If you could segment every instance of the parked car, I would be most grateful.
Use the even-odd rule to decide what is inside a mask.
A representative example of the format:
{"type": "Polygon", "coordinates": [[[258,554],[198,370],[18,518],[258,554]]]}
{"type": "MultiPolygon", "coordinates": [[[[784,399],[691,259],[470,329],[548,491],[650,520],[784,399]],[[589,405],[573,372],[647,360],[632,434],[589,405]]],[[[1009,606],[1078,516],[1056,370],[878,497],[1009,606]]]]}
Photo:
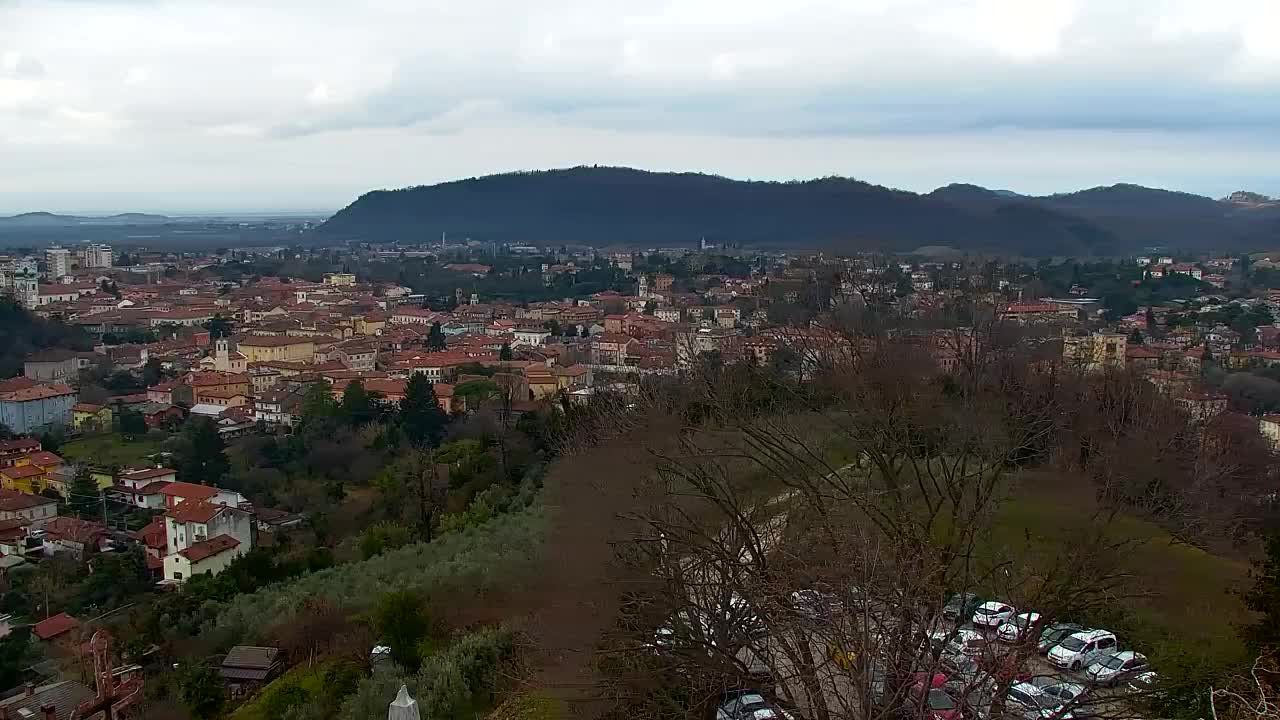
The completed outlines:
{"type": "Polygon", "coordinates": [[[940,658],[940,665],[947,676],[948,682],[958,682],[964,685],[971,685],[986,677],[986,672],[973,658],[960,654],[953,655],[945,654],[940,658]]]}
{"type": "Polygon", "coordinates": [[[1062,681],[1056,681],[1040,687],[1043,693],[1058,698],[1064,704],[1072,704],[1070,710],[1073,717],[1077,720],[1084,720],[1095,717],[1097,708],[1095,704],[1090,701],[1088,688],[1078,683],[1062,681]]]}
{"type": "Polygon", "coordinates": [[[1091,630],[1070,635],[1049,651],[1048,660],[1056,667],[1077,672],[1090,664],[1095,656],[1114,651],[1117,647],[1117,640],[1114,634],[1105,630],[1091,630]]]}
{"type": "Polygon", "coordinates": [[[1014,617],[1016,610],[1012,605],[997,601],[990,601],[981,604],[973,611],[971,620],[974,626],[980,628],[995,628],[1014,617]]]}
{"type": "Polygon", "coordinates": [[[1062,681],[1058,681],[1047,685],[1041,686],[1041,691],[1058,698],[1065,703],[1073,702],[1080,698],[1085,697],[1088,691],[1085,686],[1077,683],[1062,681]]]}
{"type": "Polygon", "coordinates": [[[791,607],[799,614],[810,619],[826,619],[843,612],[844,608],[843,604],[835,594],[815,589],[803,589],[792,592],[790,596],[791,607]]]}
{"type": "Polygon", "coordinates": [[[917,693],[910,696],[904,704],[904,716],[913,716],[922,698],[930,720],[962,720],[962,714],[960,705],[946,690],[939,688],[926,690],[923,698],[917,693]]]}
{"type": "Polygon", "coordinates": [[[947,654],[974,657],[981,655],[988,645],[987,638],[975,630],[963,629],[956,630],[943,651],[947,654]]]}
{"type": "Polygon", "coordinates": [[[997,627],[997,638],[1004,642],[1011,643],[1018,642],[1031,630],[1036,627],[1041,618],[1040,613],[1026,612],[1017,615],[997,627]]]}
{"type": "Polygon", "coordinates": [[[1006,697],[1006,709],[1028,720],[1048,720],[1052,718],[1073,718],[1072,714],[1068,711],[1062,711],[1063,701],[1057,697],[1043,692],[1041,688],[1027,682],[1020,682],[1010,687],[1006,697]]]}
{"type": "Polygon", "coordinates": [[[1150,666],[1145,655],[1132,651],[1120,651],[1094,657],[1086,669],[1086,676],[1090,682],[1108,686],[1116,685],[1148,670],[1150,666]]]}
{"type": "Polygon", "coordinates": [[[1073,623],[1055,623],[1042,630],[1036,649],[1042,654],[1048,653],[1051,649],[1071,635],[1080,632],[1087,631],[1086,627],[1073,623]]]}
{"type": "Polygon", "coordinates": [[[765,698],[760,692],[752,690],[727,692],[723,697],[721,705],[716,709],[715,720],[791,720],[791,715],[781,707],[765,698]]]}
{"type": "Polygon", "coordinates": [[[954,621],[964,618],[969,618],[978,607],[984,603],[983,599],[972,593],[959,593],[952,596],[943,607],[942,614],[944,618],[954,621]]]}
{"type": "Polygon", "coordinates": [[[1159,679],[1156,672],[1147,670],[1131,677],[1125,685],[1125,688],[1132,693],[1150,693],[1154,691],[1158,685],[1159,679]]]}

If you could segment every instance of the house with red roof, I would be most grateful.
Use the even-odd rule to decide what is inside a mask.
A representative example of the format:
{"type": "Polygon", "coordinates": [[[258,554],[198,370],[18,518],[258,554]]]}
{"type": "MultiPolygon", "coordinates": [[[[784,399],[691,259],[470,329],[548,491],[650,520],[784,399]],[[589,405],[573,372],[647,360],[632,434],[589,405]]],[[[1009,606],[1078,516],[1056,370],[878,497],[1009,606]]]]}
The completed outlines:
{"type": "Polygon", "coordinates": [[[102,524],[77,518],[59,516],[51,519],[44,524],[44,550],[46,554],[65,552],[81,559],[89,551],[102,551],[111,547],[107,528],[102,524]]]}
{"type": "Polygon", "coordinates": [[[40,641],[53,642],[73,641],[72,631],[80,627],[80,622],[75,618],[65,613],[59,613],[37,623],[32,628],[32,632],[40,641]]]}
{"type": "Polygon", "coordinates": [[[237,507],[215,504],[206,500],[188,500],[170,509],[164,516],[167,551],[163,559],[165,580],[180,582],[199,574],[217,574],[236,558],[254,547],[254,522],[252,513],[237,507]]]}
{"type": "Polygon", "coordinates": [[[20,520],[32,527],[39,527],[58,515],[57,501],[43,496],[9,490],[0,489],[0,521],[20,520]]]}

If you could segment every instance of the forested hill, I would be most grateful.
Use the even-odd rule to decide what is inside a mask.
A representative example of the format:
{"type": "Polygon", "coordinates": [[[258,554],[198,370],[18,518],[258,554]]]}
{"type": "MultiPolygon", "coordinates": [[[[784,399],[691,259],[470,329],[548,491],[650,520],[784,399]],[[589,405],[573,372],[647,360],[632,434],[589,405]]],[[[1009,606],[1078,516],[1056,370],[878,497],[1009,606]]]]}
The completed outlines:
{"type": "Polygon", "coordinates": [[[433,241],[446,232],[451,239],[469,238],[486,242],[663,245],[694,243],[702,236],[713,242],[862,250],[908,251],[926,245],[1038,255],[1122,253],[1150,245],[1223,249],[1247,248],[1280,238],[1280,214],[1242,216],[1227,204],[1194,195],[1123,185],[1045,197],[1029,197],[972,186],[949,186],[924,196],[845,178],[826,178],[800,182],[743,181],[692,173],[659,173],[612,167],[583,167],[567,169],[503,174],[404,189],[366,193],[319,228],[320,238],[412,242],[433,241]]]}
{"type": "Polygon", "coordinates": [[[8,298],[0,298],[0,379],[8,378],[22,373],[24,357],[37,350],[56,349],[86,351],[92,349],[92,341],[81,329],[54,321],[45,320],[36,316],[8,298]]]}

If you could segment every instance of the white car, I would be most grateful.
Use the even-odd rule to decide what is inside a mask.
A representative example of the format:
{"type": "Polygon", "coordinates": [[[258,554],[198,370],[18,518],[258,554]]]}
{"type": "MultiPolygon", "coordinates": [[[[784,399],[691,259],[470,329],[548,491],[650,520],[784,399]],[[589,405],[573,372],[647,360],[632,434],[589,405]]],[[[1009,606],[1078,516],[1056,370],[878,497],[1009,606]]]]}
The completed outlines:
{"type": "Polygon", "coordinates": [[[942,637],[950,637],[944,649],[945,654],[954,655],[962,655],[968,657],[975,657],[981,654],[987,646],[987,638],[980,633],[970,629],[962,628],[950,633],[946,633],[942,637]]]}
{"type": "Polygon", "coordinates": [[[997,601],[990,601],[982,604],[974,611],[971,621],[974,626],[981,628],[995,628],[1012,618],[1017,611],[1014,607],[1005,603],[997,601]]]}
{"type": "Polygon", "coordinates": [[[1051,664],[1060,669],[1078,671],[1092,663],[1094,657],[1115,651],[1117,647],[1117,640],[1114,634],[1105,630],[1091,630],[1070,635],[1050,650],[1047,656],[1051,664]]]}
{"type": "Polygon", "coordinates": [[[1151,668],[1145,655],[1132,651],[1121,651],[1094,658],[1092,663],[1086,668],[1086,676],[1091,682],[1101,685],[1114,685],[1147,671],[1151,668]]]}
{"type": "Polygon", "coordinates": [[[1033,612],[1024,612],[1001,624],[997,629],[997,638],[1003,642],[1012,643],[1021,640],[1040,620],[1041,614],[1033,612]]]}

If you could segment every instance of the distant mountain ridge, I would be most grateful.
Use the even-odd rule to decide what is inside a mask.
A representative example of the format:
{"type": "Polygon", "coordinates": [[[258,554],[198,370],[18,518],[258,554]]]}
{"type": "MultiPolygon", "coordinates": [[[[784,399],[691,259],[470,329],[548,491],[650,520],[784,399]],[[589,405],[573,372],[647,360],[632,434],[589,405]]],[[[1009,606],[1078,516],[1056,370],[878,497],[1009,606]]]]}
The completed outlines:
{"type": "Polygon", "coordinates": [[[107,216],[81,216],[63,215],[46,212],[30,212],[0,218],[0,227],[67,227],[85,225],[139,225],[168,223],[175,221],[167,216],[141,213],[124,213],[107,216]]]}
{"type": "Polygon", "coordinates": [[[1186,193],[1122,184],[1039,197],[957,183],[921,195],[840,177],[784,182],[746,181],[695,173],[650,172],[626,168],[594,166],[493,175],[397,190],[377,190],[361,196],[318,228],[318,239],[420,242],[447,235],[490,242],[655,246],[697,242],[697,238],[744,244],[906,252],[922,246],[944,246],[966,251],[1038,255],[1120,254],[1151,246],[1223,250],[1247,249],[1280,240],[1280,212],[1244,212],[1235,204],[1186,193]]]}

